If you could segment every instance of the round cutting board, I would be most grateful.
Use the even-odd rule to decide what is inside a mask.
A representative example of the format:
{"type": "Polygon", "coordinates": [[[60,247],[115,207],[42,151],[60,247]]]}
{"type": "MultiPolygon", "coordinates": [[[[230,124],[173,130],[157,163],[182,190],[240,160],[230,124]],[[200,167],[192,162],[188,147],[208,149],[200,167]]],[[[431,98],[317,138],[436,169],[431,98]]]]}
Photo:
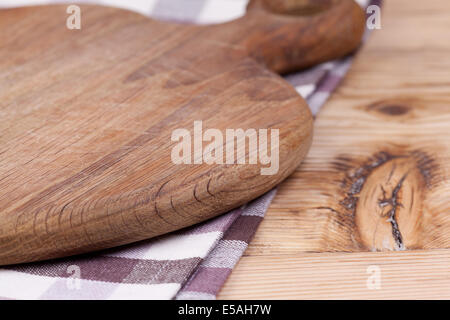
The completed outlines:
{"type": "MultiPolygon", "coordinates": [[[[153,237],[204,221],[245,203],[269,190],[289,175],[299,164],[309,149],[312,135],[312,118],[305,102],[292,87],[277,74],[299,69],[345,55],[357,47],[364,29],[364,13],[353,1],[251,1],[246,17],[220,25],[197,26],[156,21],[126,10],[90,5],[81,5],[81,30],[66,28],[67,6],[59,5],[0,10],[0,264],[11,264],[71,255],[125,244],[153,237]],[[177,128],[194,134],[194,124],[201,124],[203,139],[208,129],[225,134],[228,129],[254,130],[258,132],[278,132],[279,142],[256,145],[249,144],[242,150],[236,149],[233,163],[206,163],[194,145],[190,153],[191,163],[174,163],[173,149],[182,141],[173,139],[177,128]],[[278,169],[270,174],[261,173],[269,164],[249,163],[250,153],[278,155],[278,169]]],[[[204,149],[209,142],[201,140],[204,149]]]]}

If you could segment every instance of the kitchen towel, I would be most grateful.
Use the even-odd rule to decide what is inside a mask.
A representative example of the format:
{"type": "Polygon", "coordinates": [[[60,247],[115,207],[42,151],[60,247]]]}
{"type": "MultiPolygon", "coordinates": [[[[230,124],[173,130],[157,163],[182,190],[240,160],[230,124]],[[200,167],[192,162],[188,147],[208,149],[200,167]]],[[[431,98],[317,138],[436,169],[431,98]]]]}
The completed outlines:
{"type": "MultiPolygon", "coordinates": [[[[153,239],[122,247],[74,257],[0,268],[0,299],[210,299],[214,299],[228,276],[246,249],[265,213],[276,191],[272,190],[249,204],[201,224],[153,239]]],[[[247,0],[105,0],[101,1],[87,0],[78,3],[94,3],[121,7],[164,20],[200,23],[201,24],[222,22],[236,18],[244,14],[247,0]]],[[[308,102],[314,116],[346,73],[352,61],[352,56],[344,59],[325,63],[300,73],[285,77],[308,102]]],[[[57,3],[67,1],[23,0],[0,0],[0,7],[57,3]]],[[[369,0],[359,0],[362,6],[368,6],[369,0]]],[[[373,0],[370,4],[380,4],[373,0]]]]}

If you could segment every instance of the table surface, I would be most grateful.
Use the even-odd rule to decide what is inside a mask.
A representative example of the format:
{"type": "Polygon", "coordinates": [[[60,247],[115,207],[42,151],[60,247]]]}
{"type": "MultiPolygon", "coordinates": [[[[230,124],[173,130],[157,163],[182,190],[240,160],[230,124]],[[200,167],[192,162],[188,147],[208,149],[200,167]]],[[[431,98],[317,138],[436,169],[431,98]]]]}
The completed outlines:
{"type": "Polygon", "coordinates": [[[445,0],[398,0],[385,2],[382,12],[382,29],[373,32],[367,44],[362,48],[344,81],[322,109],[316,120],[313,146],[306,160],[293,175],[280,185],[278,192],[252,242],[219,294],[218,299],[394,299],[415,298],[426,299],[443,298],[450,299],[450,205],[448,200],[450,191],[450,40],[450,2],[445,0]],[[359,193],[354,197],[351,181],[352,174],[359,174],[355,168],[367,173],[363,185],[357,185],[359,193]],[[391,220],[396,220],[402,236],[396,238],[391,231],[395,228],[391,220]],[[389,220],[385,208],[395,209],[393,219],[389,220]],[[370,166],[370,161],[382,158],[383,165],[370,166]],[[396,251],[404,246],[406,250],[396,251]]]}

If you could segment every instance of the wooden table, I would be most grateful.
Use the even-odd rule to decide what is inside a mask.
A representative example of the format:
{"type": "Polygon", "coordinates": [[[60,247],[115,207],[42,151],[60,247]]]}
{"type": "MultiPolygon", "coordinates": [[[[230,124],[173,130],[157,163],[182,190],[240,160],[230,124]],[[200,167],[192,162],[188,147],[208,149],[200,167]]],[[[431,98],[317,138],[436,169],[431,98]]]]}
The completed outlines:
{"type": "Polygon", "coordinates": [[[386,0],[382,15],[382,29],[373,32],[368,42],[359,53],[347,77],[321,111],[316,120],[314,141],[308,157],[296,172],[279,187],[279,191],[253,241],[221,291],[218,299],[303,299],[378,298],[385,299],[420,298],[450,298],[450,125],[450,2],[445,0],[422,1],[418,0],[386,0]]]}

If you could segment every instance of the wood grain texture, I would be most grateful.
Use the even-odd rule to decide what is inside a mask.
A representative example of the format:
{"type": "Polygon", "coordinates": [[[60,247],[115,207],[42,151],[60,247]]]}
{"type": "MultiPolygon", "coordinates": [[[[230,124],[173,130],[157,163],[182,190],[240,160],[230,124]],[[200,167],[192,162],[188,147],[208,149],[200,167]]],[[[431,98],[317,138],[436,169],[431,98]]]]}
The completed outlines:
{"type": "MultiPolygon", "coordinates": [[[[368,42],[358,54],[349,74],[318,115],[315,125],[315,134],[311,150],[302,165],[283,183],[244,258],[233,273],[223,289],[223,298],[244,297],[252,289],[252,297],[303,298],[333,298],[384,297],[407,298],[449,297],[448,273],[435,276],[436,270],[449,269],[449,251],[429,251],[433,249],[450,248],[450,76],[450,44],[448,40],[450,25],[448,1],[433,0],[425,3],[420,1],[385,1],[382,16],[382,29],[373,32],[368,42]],[[392,291],[366,292],[358,278],[346,272],[346,285],[339,289],[340,279],[332,280],[334,270],[331,257],[344,258],[358,265],[374,260],[381,264],[386,256],[393,262],[407,256],[411,264],[404,264],[394,276],[392,291]],[[270,260],[286,258],[299,262],[291,264],[275,281],[265,281],[273,271],[270,260]],[[308,264],[303,258],[305,252],[344,252],[349,255],[313,255],[318,263],[308,264]],[[356,253],[350,252],[393,251],[398,250],[426,250],[403,255],[396,254],[356,253]],[[302,284],[313,268],[323,268],[321,274],[311,273],[311,281],[321,288],[302,284]],[[405,278],[417,273],[423,278],[410,285],[400,281],[403,273],[405,278]],[[239,280],[245,269],[251,280],[242,285],[239,280]],[[251,268],[258,262],[262,262],[257,275],[251,276],[251,268]],[[431,261],[437,252],[440,257],[431,263],[419,265],[422,261],[431,261]],[[298,281],[287,285],[289,277],[297,277],[298,281]],[[436,277],[434,282],[427,282],[426,277],[436,277]],[[331,279],[327,284],[319,279],[331,279]],[[413,291],[421,287],[421,293],[413,291]]],[[[352,270],[352,263],[336,266],[345,273],[345,268],[352,270]]]]}
{"type": "MultiPolygon", "coordinates": [[[[326,1],[327,5],[319,10],[288,14],[302,7],[314,7],[310,1],[290,2],[281,12],[272,13],[265,4],[253,0],[245,17],[222,25],[196,26],[159,22],[128,11],[98,6],[82,5],[82,30],[66,29],[66,6],[61,5],[0,10],[0,265],[65,256],[124,244],[152,237],[200,222],[234,208],[267,191],[290,174],[304,157],[311,143],[312,119],[306,104],[293,88],[274,72],[284,72],[305,67],[349,53],[358,45],[364,28],[363,12],[352,0],[326,1]],[[176,127],[192,130],[194,120],[203,120],[203,129],[279,129],[279,172],[271,176],[260,175],[260,165],[176,165],[171,160],[171,134],[176,127]]],[[[256,150],[245,150],[246,157],[256,150]]]]}
{"type": "Polygon", "coordinates": [[[221,292],[219,298],[224,299],[450,299],[450,250],[427,250],[395,252],[323,253],[310,253],[294,255],[262,256],[247,256],[242,258],[239,263],[239,267],[232,271],[230,280],[221,292]],[[376,274],[380,276],[378,282],[372,277],[376,274]]]}

